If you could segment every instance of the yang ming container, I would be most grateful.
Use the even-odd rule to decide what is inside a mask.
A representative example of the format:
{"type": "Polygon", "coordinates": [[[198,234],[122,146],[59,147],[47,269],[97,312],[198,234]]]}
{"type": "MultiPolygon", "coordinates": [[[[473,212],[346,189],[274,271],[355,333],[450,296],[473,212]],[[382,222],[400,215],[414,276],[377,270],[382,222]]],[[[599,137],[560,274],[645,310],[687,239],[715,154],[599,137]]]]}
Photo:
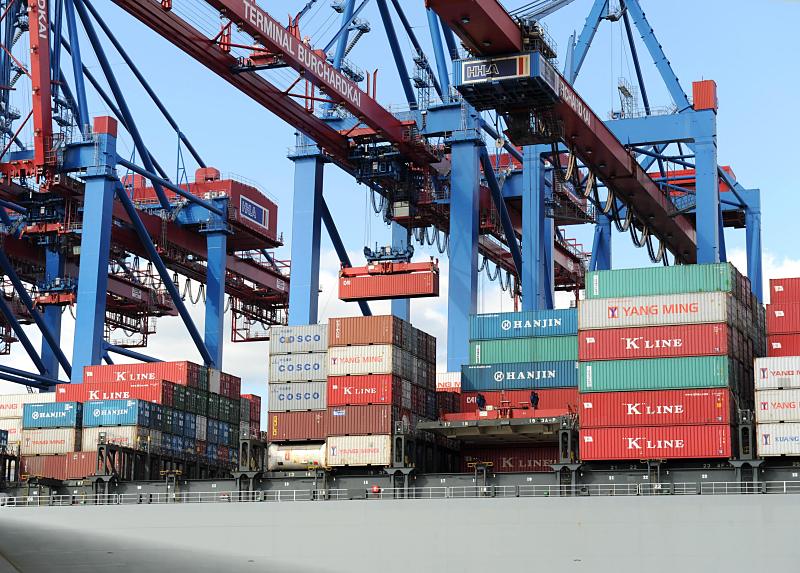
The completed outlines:
{"type": "Polygon", "coordinates": [[[622,297],[651,296],[687,293],[700,293],[723,292],[738,295],[743,284],[741,275],[731,263],[719,263],[718,264],[674,265],[667,267],[657,267],[596,271],[587,273],[585,290],[587,299],[600,299],[622,297]]]}
{"type": "MultiPolygon", "coordinates": [[[[530,401],[532,389],[520,390],[473,392],[463,392],[460,396],[460,412],[474,412],[477,408],[477,394],[482,394],[486,400],[486,404],[496,409],[506,405],[515,408],[528,408],[532,405],[530,401]]],[[[574,412],[578,411],[579,396],[577,388],[564,388],[560,389],[535,389],[539,399],[538,410],[568,410],[574,412]]]]}
{"type": "Polygon", "coordinates": [[[396,346],[388,345],[374,345],[367,346],[331,347],[328,356],[329,361],[328,372],[330,376],[362,375],[375,374],[395,374],[407,379],[414,379],[414,358],[412,354],[396,346]]]}
{"type": "Polygon", "coordinates": [[[731,408],[730,391],[726,389],[695,389],[687,390],[594,393],[580,395],[579,421],[581,428],[600,427],[665,426],[715,424],[731,424],[731,408]]]}
{"type": "Polygon", "coordinates": [[[469,319],[469,339],[476,340],[561,336],[575,336],[578,331],[577,310],[573,309],[527,311],[521,312],[483,314],[471,315],[469,319]]]}
{"type": "Polygon", "coordinates": [[[462,391],[476,391],[507,390],[531,388],[545,388],[576,387],[578,383],[578,363],[574,359],[565,361],[467,365],[462,367],[462,376],[461,387],[462,391]]]}
{"type": "Polygon", "coordinates": [[[436,372],[436,392],[448,392],[459,393],[461,390],[461,372],[436,372]]]}
{"type": "Polygon", "coordinates": [[[724,324],[701,324],[693,325],[629,328],[584,331],[579,334],[579,357],[580,361],[607,360],[726,355],[736,347],[732,339],[737,333],[724,324]]]}
{"type": "Polygon", "coordinates": [[[735,318],[730,310],[732,303],[730,295],[723,293],[690,293],[673,295],[587,300],[579,302],[579,330],[602,329],[708,323],[727,323],[735,318]]]}
{"type": "Polygon", "coordinates": [[[294,353],[325,352],[328,345],[327,338],[328,328],[327,324],[289,326],[273,327],[270,331],[270,338],[269,349],[270,355],[294,353]]]}
{"type": "Polygon", "coordinates": [[[16,445],[21,441],[22,427],[22,418],[5,418],[0,420],[0,431],[7,432],[8,442],[6,443],[16,445]]]}
{"type": "Polygon", "coordinates": [[[82,434],[82,451],[96,451],[98,447],[101,433],[105,436],[106,443],[113,444],[143,451],[154,451],[158,446],[157,442],[151,438],[155,435],[159,436],[163,435],[157,431],[152,431],[147,428],[136,426],[118,426],[114,427],[96,427],[84,428],[82,434]]]}
{"type": "Polygon", "coordinates": [[[57,401],[54,392],[48,392],[46,393],[6,394],[0,394],[0,419],[9,418],[23,418],[23,408],[25,404],[38,403],[48,403],[57,401]]]}
{"type": "Polygon", "coordinates": [[[760,423],[783,422],[800,422],[800,389],[791,389],[787,390],[766,390],[758,391],[755,396],[756,414],[756,421],[760,423]]]}
{"type": "Polygon", "coordinates": [[[25,456],[40,455],[48,455],[63,454],[81,449],[81,430],[74,428],[43,428],[41,429],[23,429],[20,445],[20,453],[25,456]]]}
{"type": "Polygon", "coordinates": [[[24,405],[23,414],[23,428],[27,429],[40,428],[72,428],[81,426],[82,416],[82,404],[77,402],[61,402],[57,403],[31,404],[24,405]]]}
{"type": "Polygon", "coordinates": [[[578,336],[562,336],[558,337],[546,337],[521,339],[470,341],[470,364],[478,364],[520,363],[531,362],[560,361],[576,361],[578,357],[578,336]]]}
{"type": "Polygon", "coordinates": [[[579,433],[579,449],[580,459],[584,461],[601,460],[638,460],[678,459],[730,458],[732,449],[731,442],[731,428],[727,424],[710,425],[581,429],[579,433]]]}
{"type": "Polygon", "coordinates": [[[305,411],[303,412],[269,412],[266,430],[268,442],[305,441],[320,441],[325,439],[327,434],[327,411],[305,411]]]}
{"type": "Polygon", "coordinates": [[[324,352],[312,353],[277,355],[270,357],[270,383],[278,383],[306,381],[325,381],[328,374],[328,354],[324,352]]]}
{"type": "Polygon", "coordinates": [[[285,384],[269,384],[269,406],[271,411],[289,411],[324,410],[327,406],[327,382],[294,382],[285,384]]]}
{"type": "Polygon", "coordinates": [[[285,446],[274,444],[270,444],[268,451],[268,471],[306,471],[310,468],[317,467],[323,468],[326,467],[326,453],[327,447],[325,443],[320,444],[298,445],[285,446]]]}
{"type": "Polygon", "coordinates": [[[755,361],[755,390],[800,388],[800,356],[791,356],[789,357],[780,357],[758,358],[755,361]]]}
{"type": "Polygon", "coordinates": [[[390,466],[392,461],[391,446],[392,439],[390,435],[373,435],[369,436],[333,436],[328,438],[326,458],[328,466],[332,467],[351,466],[390,466]]]}
{"type": "Polygon", "coordinates": [[[770,279],[770,303],[778,305],[796,303],[800,303],[800,278],[785,278],[781,279],[770,279]]]}
{"type": "MultiPolygon", "coordinates": [[[[103,426],[133,426],[150,427],[151,404],[142,400],[104,400],[88,402],[84,405],[83,416],[83,424],[84,428],[103,426]]],[[[182,412],[175,412],[175,414],[182,414],[182,412]]]]}
{"type": "Polygon", "coordinates": [[[692,357],[615,361],[580,362],[579,385],[581,392],[604,392],[681,389],[690,388],[726,388],[733,382],[734,370],[728,357],[692,357]]]}
{"type": "Polygon", "coordinates": [[[767,457],[774,456],[796,456],[800,455],[800,423],[761,423],[756,425],[757,452],[759,456],[767,457]]]}
{"type": "Polygon", "coordinates": [[[472,472],[474,467],[469,464],[482,463],[490,463],[492,471],[496,473],[529,472],[552,472],[552,465],[559,462],[558,448],[554,446],[512,446],[484,448],[472,447],[462,450],[463,466],[461,471],[472,472]]]}

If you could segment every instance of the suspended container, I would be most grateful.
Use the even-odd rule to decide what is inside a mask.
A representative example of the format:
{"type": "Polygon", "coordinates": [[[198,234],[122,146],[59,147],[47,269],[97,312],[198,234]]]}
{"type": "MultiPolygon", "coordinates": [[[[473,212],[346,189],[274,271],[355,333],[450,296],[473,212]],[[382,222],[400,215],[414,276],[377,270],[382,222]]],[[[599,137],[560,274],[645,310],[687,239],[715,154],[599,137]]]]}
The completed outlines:
{"type": "Polygon", "coordinates": [[[581,393],[698,388],[726,388],[730,384],[735,388],[735,367],[729,357],[692,357],[614,361],[580,362],[579,385],[581,393]]]}
{"type": "Polygon", "coordinates": [[[785,357],[756,358],[755,362],[755,390],[780,389],[791,389],[800,388],[800,356],[789,356],[785,357]]]}
{"type": "Polygon", "coordinates": [[[579,335],[579,357],[581,361],[606,360],[618,360],[652,358],[710,356],[736,354],[737,346],[735,339],[739,334],[724,324],[700,324],[691,325],[626,328],[582,331],[579,335]]]}
{"type": "Polygon", "coordinates": [[[538,362],[494,364],[466,365],[462,367],[461,385],[462,391],[481,391],[544,388],[577,387],[578,381],[578,363],[574,359],[564,361],[538,362]]]}
{"type": "Polygon", "coordinates": [[[681,294],[587,300],[579,302],[579,330],[625,328],[636,327],[712,323],[728,323],[735,320],[730,295],[723,293],[690,293],[681,294]]]}
{"type": "Polygon", "coordinates": [[[319,352],[326,352],[328,345],[328,324],[323,324],[271,327],[270,332],[269,351],[270,355],[298,353],[319,352]]]}
{"type": "Polygon", "coordinates": [[[392,462],[392,435],[371,435],[369,436],[332,436],[328,438],[326,455],[327,465],[331,467],[353,466],[357,467],[364,466],[389,466],[392,462]]]}
{"type": "Polygon", "coordinates": [[[270,444],[268,451],[268,458],[267,463],[269,471],[308,471],[309,469],[322,468],[326,467],[326,455],[327,447],[325,443],[320,444],[298,445],[285,446],[274,444],[270,444]]]}
{"type": "Polygon", "coordinates": [[[270,383],[280,383],[306,381],[325,381],[328,375],[328,354],[324,352],[292,354],[270,356],[270,383]]]}
{"type": "Polygon", "coordinates": [[[23,428],[27,429],[40,428],[70,428],[81,427],[82,415],[82,404],[77,402],[61,402],[57,403],[31,404],[24,404],[23,415],[23,428]]]}
{"type": "Polygon", "coordinates": [[[378,262],[362,267],[348,267],[340,269],[339,278],[339,298],[344,301],[378,300],[435,297],[439,296],[439,276],[438,261],[412,263],[398,262],[378,262]]]}
{"type": "Polygon", "coordinates": [[[476,365],[512,363],[521,363],[555,361],[576,361],[578,357],[578,336],[559,336],[521,339],[471,341],[470,346],[470,364],[476,365]]]}
{"type": "Polygon", "coordinates": [[[584,461],[603,460],[637,460],[730,458],[732,450],[730,425],[711,425],[605,428],[581,429],[579,433],[579,447],[580,459],[584,461]]]}
{"type": "Polygon", "coordinates": [[[327,382],[294,382],[285,384],[269,384],[269,406],[272,411],[288,411],[323,410],[327,407],[327,382]]]}
{"type": "Polygon", "coordinates": [[[471,315],[469,319],[469,339],[474,340],[562,336],[575,336],[578,332],[577,309],[545,310],[471,315]]]}

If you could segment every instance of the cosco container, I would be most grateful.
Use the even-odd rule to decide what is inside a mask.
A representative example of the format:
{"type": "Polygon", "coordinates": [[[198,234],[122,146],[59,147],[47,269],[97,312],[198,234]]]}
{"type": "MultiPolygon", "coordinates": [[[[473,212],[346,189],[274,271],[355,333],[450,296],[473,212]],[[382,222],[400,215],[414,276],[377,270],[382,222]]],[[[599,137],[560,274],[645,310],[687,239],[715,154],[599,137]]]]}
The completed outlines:
{"type": "Polygon", "coordinates": [[[0,419],[9,418],[23,418],[23,405],[33,403],[50,403],[56,401],[55,393],[50,392],[45,393],[7,394],[0,394],[0,419]]]}
{"type": "Polygon", "coordinates": [[[285,384],[269,384],[269,408],[273,411],[292,411],[315,410],[324,410],[327,406],[326,392],[327,388],[327,382],[294,382],[285,384]]]}
{"type": "Polygon", "coordinates": [[[102,382],[106,383],[121,382],[138,382],[166,380],[184,386],[203,387],[203,378],[207,379],[208,373],[206,367],[187,361],[178,362],[160,362],[88,366],[84,368],[84,382],[102,382]]]}
{"type": "Polygon", "coordinates": [[[328,346],[328,324],[316,324],[314,325],[306,325],[273,327],[270,331],[269,351],[271,355],[294,353],[325,352],[328,346]]]}
{"type": "MultiPolygon", "coordinates": [[[[84,402],[102,400],[119,400],[138,399],[174,407],[174,397],[176,389],[180,387],[171,382],[156,380],[158,381],[90,383],[78,384],[60,384],[56,386],[55,395],[58,402],[67,402],[71,401],[84,402]]],[[[180,390],[186,390],[182,386],[180,390]]]]}
{"type": "Polygon", "coordinates": [[[692,357],[688,358],[670,358],[615,361],[580,362],[579,385],[581,392],[599,392],[676,389],[693,388],[727,388],[735,370],[730,367],[730,359],[726,357],[692,357]]]}
{"type": "Polygon", "coordinates": [[[738,333],[724,324],[700,324],[692,325],[627,328],[583,331],[579,335],[579,357],[581,361],[703,356],[735,354],[735,345],[732,340],[738,333]]]}
{"type": "Polygon", "coordinates": [[[331,467],[352,466],[390,466],[392,461],[392,437],[388,435],[371,435],[369,436],[333,436],[328,438],[326,455],[327,465],[331,467]]]}
{"type": "Polygon", "coordinates": [[[22,418],[0,418],[0,431],[3,431],[7,433],[8,444],[16,445],[21,441],[22,429],[22,418]]]}
{"type": "Polygon", "coordinates": [[[109,427],[88,427],[83,429],[82,438],[82,451],[96,451],[100,442],[100,436],[103,435],[106,443],[118,445],[143,451],[154,451],[157,446],[156,442],[152,441],[152,435],[161,435],[160,432],[152,431],[146,427],[134,426],[113,426],[109,427]]]}
{"type": "Polygon", "coordinates": [[[756,425],[757,452],[759,456],[767,457],[776,456],[796,456],[800,455],[800,423],[765,423],[756,425]]]}
{"type": "Polygon", "coordinates": [[[592,393],[580,396],[579,421],[581,428],[608,427],[695,425],[708,424],[731,424],[731,408],[730,391],[726,389],[694,389],[685,390],[592,393]]]}
{"type": "Polygon", "coordinates": [[[469,339],[474,340],[562,336],[575,336],[578,332],[577,309],[571,309],[530,311],[471,315],[469,319],[469,339]]]}
{"type": "Polygon", "coordinates": [[[415,363],[411,354],[396,346],[388,345],[335,347],[330,349],[328,355],[329,362],[328,371],[330,376],[362,375],[375,374],[395,374],[407,379],[413,379],[415,374],[415,363]]]}
{"type": "Polygon", "coordinates": [[[412,405],[412,387],[411,382],[389,374],[380,374],[376,375],[334,376],[329,377],[327,386],[328,406],[383,404],[395,405],[410,409],[412,405]]]}
{"type": "Polygon", "coordinates": [[[559,454],[557,446],[533,446],[475,447],[473,446],[462,450],[463,467],[461,471],[468,472],[474,471],[474,465],[480,463],[491,464],[491,471],[496,473],[529,472],[553,472],[552,465],[559,462],[559,454]]]}
{"type": "Polygon", "coordinates": [[[730,458],[732,450],[730,426],[721,424],[713,425],[642,427],[580,429],[579,434],[579,447],[580,459],[584,461],[601,460],[638,460],[726,458],[730,458]]]}
{"type": "Polygon", "coordinates": [[[689,293],[672,295],[586,300],[579,302],[579,330],[602,329],[708,323],[726,323],[734,318],[731,311],[732,301],[727,293],[689,293]]]}
{"type": "Polygon", "coordinates": [[[526,363],[531,362],[558,361],[576,361],[578,357],[578,347],[577,336],[562,336],[558,337],[546,337],[522,339],[494,340],[474,341],[470,342],[470,364],[526,363]]]}
{"type": "Polygon", "coordinates": [[[436,392],[452,392],[457,393],[461,391],[461,372],[436,372],[436,392]]]}
{"type": "Polygon", "coordinates": [[[758,391],[755,396],[756,414],[756,421],[760,423],[783,422],[800,422],[800,389],[790,389],[786,390],[766,390],[758,391]]]}
{"type": "Polygon", "coordinates": [[[324,352],[308,353],[270,356],[270,383],[280,383],[300,381],[325,381],[328,374],[328,354],[324,352]]]}
{"type": "MultiPolygon", "coordinates": [[[[514,408],[531,408],[531,390],[512,390],[508,391],[464,392],[460,395],[460,412],[474,412],[477,408],[477,394],[482,394],[486,401],[487,406],[491,406],[496,409],[506,406],[514,408]]],[[[577,388],[563,388],[561,389],[535,389],[539,399],[538,410],[567,410],[573,412],[578,412],[579,393],[577,388]]]]}
{"type": "MultiPolygon", "coordinates": [[[[151,408],[149,403],[142,400],[104,400],[87,402],[84,406],[83,415],[83,424],[84,428],[103,426],[139,426],[147,428],[151,425],[150,416],[151,408]]],[[[183,414],[178,412],[174,414],[183,414]]]]}
{"type": "Polygon", "coordinates": [[[800,333],[800,303],[789,303],[785,304],[770,304],[766,306],[767,327],[767,331],[770,335],[781,334],[793,334],[800,333]]]}
{"type": "Polygon", "coordinates": [[[38,429],[23,429],[20,445],[20,454],[24,456],[62,454],[79,450],[81,449],[81,430],[74,428],[42,428],[38,429]]]}
{"type": "Polygon", "coordinates": [[[800,388],[800,356],[790,356],[788,357],[780,357],[758,358],[755,361],[755,390],[800,388]]]}
{"type": "Polygon", "coordinates": [[[286,446],[274,444],[270,444],[268,451],[268,458],[267,462],[269,471],[307,471],[308,469],[317,467],[322,468],[326,467],[326,451],[327,447],[325,443],[319,444],[299,445],[292,445],[286,446]]]}
{"type": "Polygon", "coordinates": [[[304,411],[302,412],[269,412],[266,430],[268,442],[305,441],[320,441],[325,439],[327,434],[327,411],[304,411]]]}
{"type": "Polygon", "coordinates": [[[800,303],[800,278],[785,278],[781,279],[770,279],[770,303],[778,305],[800,303]]]}
{"type": "Polygon", "coordinates": [[[719,263],[718,264],[676,265],[665,267],[656,267],[595,271],[586,274],[586,299],[601,299],[621,297],[652,296],[688,293],[700,293],[723,292],[738,295],[744,291],[744,278],[731,263],[719,263]]]}
{"type": "Polygon", "coordinates": [[[578,363],[574,360],[547,362],[528,362],[497,364],[466,365],[462,367],[461,391],[508,390],[531,388],[545,388],[576,387],[578,383],[578,363]]]}
{"type": "Polygon", "coordinates": [[[387,405],[360,405],[356,406],[344,406],[328,407],[328,413],[327,430],[329,435],[353,435],[382,434],[393,433],[393,421],[402,421],[409,425],[411,417],[410,412],[407,410],[387,405]]]}
{"type": "Polygon", "coordinates": [[[23,428],[27,429],[40,428],[72,428],[81,426],[82,414],[82,404],[77,402],[62,402],[58,403],[30,404],[24,404],[23,415],[23,428]]]}
{"type": "Polygon", "coordinates": [[[767,345],[767,354],[771,357],[781,357],[800,356],[800,334],[778,334],[768,336],[767,345]]]}

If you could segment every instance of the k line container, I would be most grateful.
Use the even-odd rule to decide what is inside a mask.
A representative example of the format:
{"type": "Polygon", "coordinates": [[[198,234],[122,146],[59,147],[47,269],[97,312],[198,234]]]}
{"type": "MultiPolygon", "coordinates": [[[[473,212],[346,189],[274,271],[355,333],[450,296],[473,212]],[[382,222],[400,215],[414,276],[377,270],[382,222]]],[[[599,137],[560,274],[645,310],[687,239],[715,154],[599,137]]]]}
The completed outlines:
{"type": "Polygon", "coordinates": [[[325,443],[320,444],[298,445],[283,446],[274,444],[270,445],[268,451],[268,471],[306,471],[310,468],[315,467],[326,468],[326,453],[327,447],[325,443]]]}
{"type": "Polygon", "coordinates": [[[2,418],[0,421],[0,430],[7,432],[8,436],[8,444],[19,444],[22,437],[22,418],[2,418]]]}
{"type": "Polygon", "coordinates": [[[688,358],[670,358],[615,361],[580,362],[579,385],[581,392],[604,392],[698,388],[726,388],[731,383],[734,373],[728,357],[692,357],[688,358]]]}
{"type": "Polygon", "coordinates": [[[410,409],[412,405],[412,387],[411,382],[389,374],[381,374],[377,375],[333,376],[328,378],[327,388],[328,406],[382,404],[395,405],[410,409]]]}
{"type": "Polygon", "coordinates": [[[450,392],[459,393],[461,390],[461,372],[436,372],[436,392],[450,392]]]}
{"type": "Polygon", "coordinates": [[[579,335],[579,357],[581,361],[704,356],[728,355],[734,344],[729,344],[729,339],[734,335],[734,331],[724,324],[699,324],[690,325],[630,328],[582,331],[579,335]]]}
{"type": "Polygon", "coordinates": [[[690,293],[672,295],[586,300],[579,302],[579,330],[626,328],[633,327],[678,325],[682,324],[727,323],[734,318],[731,309],[732,301],[728,293],[690,293]]]}
{"type": "Polygon", "coordinates": [[[558,448],[554,446],[506,446],[504,447],[480,448],[472,447],[462,450],[462,456],[463,460],[462,471],[467,472],[473,471],[473,463],[492,463],[491,470],[496,473],[529,472],[552,472],[552,465],[559,462],[558,448]]]}
{"type": "Polygon", "coordinates": [[[88,427],[83,429],[82,438],[82,451],[96,451],[99,443],[100,433],[105,434],[106,443],[114,444],[139,450],[146,451],[150,448],[152,452],[158,446],[157,441],[152,438],[155,436],[169,435],[165,432],[163,433],[143,427],[137,426],[118,426],[114,427],[88,427]]]}
{"type": "Polygon", "coordinates": [[[88,366],[84,368],[84,382],[136,382],[165,380],[185,386],[198,387],[203,387],[202,379],[208,377],[208,372],[206,368],[197,364],[186,361],[178,362],[162,362],[88,366]]]}
{"type": "Polygon", "coordinates": [[[412,379],[414,375],[414,362],[411,353],[393,345],[374,345],[366,346],[332,347],[329,351],[328,356],[329,361],[328,372],[330,376],[364,375],[373,374],[395,374],[407,379],[412,379]]]}
{"type": "MultiPolygon", "coordinates": [[[[136,426],[149,427],[151,423],[151,404],[142,400],[105,400],[101,401],[94,401],[85,403],[83,413],[83,426],[86,428],[102,426],[136,426]]],[[[174,412],[174,419],[183,420],[183,412],[174,412]]],[[[178,425],[184,425],[173,423],[173,429],[178,425]]]]}
{"type": "Polygon", "coordinates": [[[800,455],[800,423],[765,423],[756,425],[757,451],[759,456],[767,457],[774,456],[796,456],[800,455]]]}
{"type": "Polygon", "coordinates": [[[328,438],[326,458],[328,466],[332,467],[351,466],[387,466],[391,464],[392,458],[392,439],[390,435],[372,435],[368,436],[333,436],[328,438]]]}
{"type": "Polygon", "coordinates": [[[289,411],[324,410],[327,406],[327,382],[294,382],[285,384],[269,384],[269,406],[272,411],[289,411]]]}
{"type": "Polygon", "coordinates": [[[411,420],[411,413],[407,410],[387,405],[361,405],[357,406],[344,406],[328,407],[328,413],[327,430],[329,435],[353,435],[386,434],[393,433],[393,421],[403,421],[408,425],[411,420]]]}
{"type": "Polygon", "coordinates": [[[20,445],[20,451],[21,455],[29,456],[36,455],[49,455],[62,454],[79,450],[81,449],[81,430],[74,428],[44,428],[42,429],[23,429],[20,445]]]}
{"type": "Polygon", "coordinates": [[[55,393],[50,392],[45,393],[7,394],[0,394],[0,419],[9,418],[23,418],[23,408],[25,404],[36,403],[48,403],[56,401],[55,393]]]}
{"type": "Polygon", "coordinates": [[[770,303],[777,305],[796,303],[800,303],[800,278],[786,278],[782,279],[770,279],[770,303]]]}
{"type": "Polygon", "coordinates": [[[173,406],[176,383],[160,381],[128,382],[93,383],[75,384],[58,384],[55,393],[56,399],[60,402],[71,401],[84,402],[102,400],[119,400],[138,399],[165,405],[173,406]]]}
{"type": "Polygon", "coordinates": [[[581,428],[650,426],[664,426],[718,424],[731,425],[731,403],[729,390],[708,389],[649,391],[635,392],[616,392],[585,394],[580,397],[579,420],[581,428]]]}
{"type": "Polygon", "coordinates": [[[719,264],[689,265],[678,265],[666,267],[652,267],[588,272],[586,279],[586,299],[601,299],[621,297],[650,296],[690,293],[700,293],[723,292],[736,294],[740,286],[741,275],[731,263],[717,263],[719,264]]]}
{"type": "Polygon", "coordinates": [[[548,362],[528,362],[497,364],[466,365],[462,367],[462,376],[461,385],[462,391],[482,391],[545,388],[576,387],[578,383],[578,362],[574,360],[548,362]]]}
{"type": "Polygon", "coordinates": [[[800,356],[800,334],[779,334],[775,335],[769,335],[767,341],[767,354],[771,357],[785,357],[800,356]]]}
{"type": "Polygon", "coordinates": [[[325,439],[327,434],[327,411],[306,411],[304,412],[269,412],[266,430],[268,441],[273,442],[298,441],[321,441],[325,439]]]}
{"type": "Polygon", "coordinates": [[[579,433],[579,445],[580,459],[584,461],[601,460],[632,460],[729,458],[731,454],[731,430],[729,425],[718,424],[716,425],[607,428],[581,429],[579,433]]]}
{"type": "Polygon", "coordinates": [[[82,404],[77,402],[61,402],[57,403],[29,404],[24,405],[23,414],[23,428],[27,429],[40,428],[63,428],[67,427],[72,428],[81,426],[82,418],[82,404]]]}
{"type": "MultiPolygon", "coordinates": [[[[538,410],[569,410],[573,412],[578,412],[579,395],[577,388],[564,388],[562,389],[547,389],[535,390],[539,397],[539,403],[538,410]]],[[[530,407],[530,398],[531,390],[512,390],[510,391],[493,391],[481,392],[486,400],[487,406],[491,406],[496,409],[502,406],[507,406],[515,408],[530,407]]],[[[474,412],[477,408],[477,396],[479,392],[463,392],[460,396],[460,412],[474,412]]]]}
{"type": "Polygon", "coordinates": [[[755,361],[755,390],[780,389],[789,389],[800,388],[800,356],[790,356],[786,357],[780,357],[758,358],[755,361]]]}
{"type": "Polygon", "coordinates": [[[325,352],[327,348],[328,324],[323,324],[292,326],[273,327],[270,331],[270,340],[269,349],[270,355],[293,353],[325,352]]]}
{"type": "Polygon", "coordinates": [[[489,364],[555,361],[576,361],[578,357],[578,349],[577,336],[562,336],[558,337],[546,337],[522,339],[470,341],[470,364],[489,364]]]}
{"type": "Polygon", "coordinates": [[[280,383],[300,381],[325,381],[328,375],[328,355],[325,351],[317,353],[307,353],[270,356],[270,383],[280,383]]]}
{"type": "Polygon", "coordinates": [[[786,390],[766,390],[758,391],[755,396],[756,412],[756,421],[759,423],[796,422],[800,422],[800,389],[790,389],[786,390]]]}
{"type": "Polygon", "coordinates": [[[563,336],[575,336],[578,332],[577,309],[564,309],[562,310],[543,310],[519,312],[471,315],[469,319],[469,339],[474,340],[563,336]]]}
{"type": "Polygon", "coordinates": [[[800,333],[800,303],[789,303],[785,304],[769,304],[766,309],[767,323],[767,331],[770,335],[783,334],[793,334],[800,333]]]}

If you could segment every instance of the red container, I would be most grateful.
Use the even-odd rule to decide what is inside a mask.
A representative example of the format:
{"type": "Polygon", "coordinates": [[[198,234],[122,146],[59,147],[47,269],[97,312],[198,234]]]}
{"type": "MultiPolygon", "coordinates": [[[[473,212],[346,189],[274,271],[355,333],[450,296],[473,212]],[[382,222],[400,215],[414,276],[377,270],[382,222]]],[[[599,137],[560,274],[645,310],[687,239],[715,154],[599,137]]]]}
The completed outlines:
{"type": "Polygon", "coordinates": [[[473,463],[491,463],[491,471],[497,473],[524,472],[553,472],[551,465],[558,463],[558,448],[554,446],[547,446],[533,447],[519,446],[507,447],[479,448],[470,448],[463,450],[463,464],[462,471],[467,472],[473,471],[474,466],[468,464],[473,463]]]}
{"type": "Polygon", "coordinates": [[[800,303],[800,278],[784,278],[780,279],[770,279],[770,303],[778,305],[796,303],[800,303]]]}
{"type": "Polygon", "coordinates": [[[800,356],[800,334],[780,334],[778,335],[769,335],[768,340],[767,353],[769,357],[800,356]]]}
{"type": "Polygon", "coordinates": [[[326,412],[318,411],[300,411],[296,412],[270,412],[268,416],[267,439],[271,442],[294,441],[324,440],[327,435],[326,412]]]}
{"type": "Polygon", "coordinates": [[[403,321],[396,317],[389,315],[365,317],[334,318],[329,321],[328,340],[329,347],[357,345],[381,345],[390,344],[403,348],[403,321]]]}
{"type": "Polygon", "coordinates": [[[701,80],[692,83],[693,95],[693,106],[695,110],[712,110],[716,111],[718,109],[717,90],[717,86],[714,80],[701,80]]]}
{"type": "Polygon", "coordinates": [[[731,426],[720,425],[611,428],[581,429],[579,433],[580,459],[584,461],[597,460],[644,460],[692,458],[729,458],[731,454],[731,426]]]}
{"type": "Polygon", "coordinates": [[[685,390],[593,393],[580,395],[579,414],[580,428],[648,426],[666,426],[712,424],[731,424],[731,408],[730,391],[726,389],[693,389],[685,390]]]}
{"type": "Polygon", "coordinates": [[[732,333],[725,324],[698,324],[691,325],[631,328],[584,331],[579,333],[579,360],[584,361],[676,357],[683,357],[727,355],[729,351],[729,338],[732,333]]]}
{"type": "Polygon", "coordinates": [[[411,413],[407,410],[387,405],[359,405],[357,406],[340,406],[328,408],[327,428],[329,436],[361,435],[378,434],[393,434],[393,421],[404,421],[410,425],[411,413]]]}
{"type": "MultiPolygon", "coordinates": [[[[577,388],[561,388],[559,389],[546,389],[536,390],[539,397],[539,404],[538,409],[543,410],[552,409],[578,411],[579,396],[577,388]]],[[[530,398],[531,390],[510,390],[506,391],[481,392],[485,398],[488,405],[498,408],[505,405],[514,408],[520,408],[524,406],[530,406],[530,398]]],[[[460,411],[465,412],[472,412],[477,410],[476,398],[479,392],[466,392],[460,394],[460,411]]]]}
{"type": "Polygon", "coordinates": [[[241,379],[233,375],[222,372],[220,372],[220,395],[226,396],[226,397],[238,399],[240,397],[241,387],[241,379]]]}
{"type": "MultiPolygon", "coordinates": [[[[340,273],[339,282],[339,298],[344,301],[369,300],[380,300],[400,298],[411,298],[434,297],[439,295],[439,276],[438,267],[433,263],[387,263],[397,270],[390,273],[381,272],[374,275],[370,270],[373,266],[343,269],[340,273]],[[422,266],[428,267],[418,272],[404,272],[400,269],[422,266]]],[[[378,264],[382,270],[385,265],[378,264]]]]}
{"type": "Polygon", "coordinates": [[[56,386],[56,402],[84,402],[95,400],[138,399],[169,406],[173,406],[173,400],[176,385],[170,382],[160,381],[145,382],[92,383],[78,384],[60,384],[56,386]]]}
{"type": "Polygon", "coordinates": [[[791,334],[800,333],[800,303],[789,303],[787,304],[770,304],[766,306],[767,322],[767,332],[770,334],[791,334]]]}
{"type": "Polygon", "coordinates": [[[203,368],[202,366],[186,361],[179,362],[163,362],[88,366],[84,368],[84,382],[105,383],[130,382],[151,382],[163,380],[169,381],[183,386],[198,387],[203,368]]]}
{"type": "Polygon", "coordinates": [[[460,405],[460,396],[456,393],[448,391],[436,391],[436,401],[438,410],[437,415],[441,416],[443,414],[451,413],[459,411],[460,405]]]}
{"type": "Polygon", "coordinates": [[[328,406],[383,404],[402,406],[403,398],[403,383],[400,376],[386,375],[362,375],[329,377],[327,385],[327,398],[328,406]]]}
{"type": "Polygon", "coordinates": [[[21,473],[30,476],[38,476],[62,480],[73,479],[82,479],[95,474],[97,465],[97,452],[74,452],[68,454],[45,456],[27,456],[21,458],[21,473]]]}
{"type": "Polygon", "coordinates": [[[257,395],[251,394],[242,394],[241,397],[250,400],[250,413],[249,418],[251,422],[255,420],[260,420],[261,416],[261,397],[257,395]]]}

